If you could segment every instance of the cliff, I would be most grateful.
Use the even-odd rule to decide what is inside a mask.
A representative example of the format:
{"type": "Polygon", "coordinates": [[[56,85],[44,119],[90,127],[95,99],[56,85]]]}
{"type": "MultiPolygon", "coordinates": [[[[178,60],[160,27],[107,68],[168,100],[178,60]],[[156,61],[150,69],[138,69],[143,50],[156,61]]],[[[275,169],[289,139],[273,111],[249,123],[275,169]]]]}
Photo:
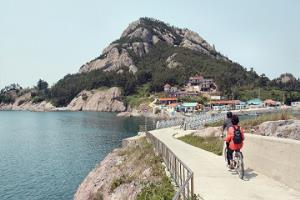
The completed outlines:
{"type": "Polygon", "coordinates": [[[111,112],[121,112],[126,110],[126,108],[124,104],[121,100],[121,92],[120,88],[114,87],[113,87],[109,89],[101,89],[103,90],[98,89],[89,91],[85,90],[81,92],[71,101],[67,107],[68,110],[75,111],[90,111],[111,112]]]}

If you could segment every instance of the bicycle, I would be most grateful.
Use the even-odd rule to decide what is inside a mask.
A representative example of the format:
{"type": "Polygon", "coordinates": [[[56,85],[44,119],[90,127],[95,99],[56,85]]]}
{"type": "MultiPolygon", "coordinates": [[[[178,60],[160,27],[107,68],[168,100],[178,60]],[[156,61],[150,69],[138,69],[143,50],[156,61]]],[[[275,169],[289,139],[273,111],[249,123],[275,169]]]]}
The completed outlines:
{"type": "MultiPolygon", "coordinates": [[[[243,179],[244,175],[244,168],[243,155],[241,151],[239,150],[237,150],[233,152],[233,161],[232,159],[234,169],[237,173],[238,174],[240,179],[243,179]]],[[[224,150],[224,155],[226,164],[226,166],[228,162],[227,159],[227,147],[225,147],[224,150]]]]}

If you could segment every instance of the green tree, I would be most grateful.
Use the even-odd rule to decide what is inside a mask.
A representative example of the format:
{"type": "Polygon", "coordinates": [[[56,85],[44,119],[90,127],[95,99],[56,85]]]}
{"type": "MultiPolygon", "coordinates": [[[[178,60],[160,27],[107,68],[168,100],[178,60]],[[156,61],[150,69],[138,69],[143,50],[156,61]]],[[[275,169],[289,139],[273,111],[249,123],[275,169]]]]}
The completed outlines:
{"type": "Polygon", "coordinates": [[[39,79],[39,81],[37,83],[37,89],[40,91],[47,90],[48,88],[48,83],[45,81],[41,79],[39,79]]]}

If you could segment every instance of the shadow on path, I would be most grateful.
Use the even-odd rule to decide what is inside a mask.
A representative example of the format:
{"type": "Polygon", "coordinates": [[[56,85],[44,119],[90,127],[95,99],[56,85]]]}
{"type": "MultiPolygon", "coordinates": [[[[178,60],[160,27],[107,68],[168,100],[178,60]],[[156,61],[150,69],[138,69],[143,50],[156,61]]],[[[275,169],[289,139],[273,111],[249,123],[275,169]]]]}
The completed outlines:
{"type": "Polygon", "coordinates": [[[248,168],[245,170],[244,177],[244,181],[249,181],[253,178],[257,177],[258,175],[259,174],[255,173],[253,169],[248,168]]]}
{"type": "MultiPolygon", "coordinates": [[[[244,172],[244,176],[243,181],[249,181],[253,178],[257,177],[259,175],[253,171],[255,170],[253,170],[249,168],[247,168],[244,172]]],[[[238,176],[238,173],[234,170],[232,170],[228,169],[228,170],[232,175],[237,176],[238,176]]]]}

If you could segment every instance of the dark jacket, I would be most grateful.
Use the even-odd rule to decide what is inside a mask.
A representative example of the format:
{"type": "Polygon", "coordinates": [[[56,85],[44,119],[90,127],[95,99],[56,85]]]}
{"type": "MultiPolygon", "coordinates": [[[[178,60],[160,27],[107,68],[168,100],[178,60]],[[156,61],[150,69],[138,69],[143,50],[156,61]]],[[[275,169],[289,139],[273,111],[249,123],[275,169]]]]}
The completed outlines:
{"type": "Polygon", "coordinates": [[[227,131],[232,125],[231,118],[227,118],[224,122],[223,127],[223,131],[226,130],[227,131]]]}

